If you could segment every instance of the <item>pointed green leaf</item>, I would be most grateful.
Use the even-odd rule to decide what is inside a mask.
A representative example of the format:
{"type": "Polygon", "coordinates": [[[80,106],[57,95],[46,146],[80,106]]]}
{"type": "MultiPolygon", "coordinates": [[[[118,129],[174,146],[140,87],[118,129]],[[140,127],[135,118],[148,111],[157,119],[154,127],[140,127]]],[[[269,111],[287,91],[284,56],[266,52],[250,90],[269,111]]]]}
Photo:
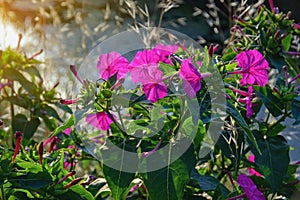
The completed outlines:
{"type": "Polygon", "coordinates": [[[5,68],[7,69],[3,70],[3,75],[2,73],[3,78],[11,79],[15,81],[18,81],[24,89],[28,91],[31,95],[38,95],[38,90],[35,84],[30,81],[27,80],[21,73],[14,69],[10,68],[5,68]]]}
{"type": "Polygon", "coordinates": [[[289,157],[289,146],[283,136],[278,135],[273,137],[269,137],[265,139],[258,132],[256,135],[257,139],[257,143],[259,144],[261,151],[260,155],[255,148],[251,147],[251,151],[255,154],[255,162],[258,166],[260,171],[266,178],[270,185],[273,192],[279,191],[282,185],[282,182],[286,176],[290,160],[289,157]]]}
{"type": "Polygon", "coordinates": [[[115,199],[119,199],[121,200],[126,199],[126,198],[131,187],[130,183],[131,183],[134,178],[135,174],[133,173],[124,172],[116,170],[105,165],[103,165],[103,172],[105,176],[106,180],[114,198],[115,199]]]}
{"type": "Polygon", "coordinates": [[[154,200],[159,199],[174,199],[174,200],[183,198],[183,194],[184,188],[190,179],[190,174],[195,165],[195,158],[194,149],[191,144],[189,149],[180,157],[175,161],[167,166],[161,169],[154,171],[148,172],[143,175],[144,182],[149,194],[150,199],[154,200]]]}
{"type": "Polygon", "coordinates": [[[296,121],[295,121],[293,125],[297,125],[300,124],[300,96],[296,97],[295,97],[292,102],[292,114],[296,121]]]}
{"type": "Polygon", "coordinates": [[[196,171],[198,170],[194,169],[191,174],[191,179],[197,181],[199,185],[201,190],[206,191],[215,191],[219,185],[221,189],[221,191],[224,197],[226,197],[230,192],[218,179],[212,176],[208,175],[201,175],[196,171]]]}
{"type": "Polygon", "coordinates": [[[261,99],[263,103],[271,114],[275,117],[277,117],[283,114],[284,103],[283,105],[283,103],[279,98],[272,94],[272,91],[270,87],[269,86],[265,86],[264,88],[257,86],[253,86],[254,89],[257,96],[261,99]]]}
{"type": "Polygon", "coordinates": [[[65,130],[75,124],[75,119],[74,115],[71,115],[69,119],[62,125],[56,128],[49,136],[50,137],[52,137],[65,130]]]}

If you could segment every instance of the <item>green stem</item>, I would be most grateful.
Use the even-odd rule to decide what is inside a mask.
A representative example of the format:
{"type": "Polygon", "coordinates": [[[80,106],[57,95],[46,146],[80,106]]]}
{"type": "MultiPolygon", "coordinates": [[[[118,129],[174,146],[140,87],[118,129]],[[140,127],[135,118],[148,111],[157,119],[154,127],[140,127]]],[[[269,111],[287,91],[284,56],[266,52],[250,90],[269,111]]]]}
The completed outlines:
{"type": "Polygon", "coordinates": [[[6,198],[4,190],[4,185],[2,185],[1,188],[1,195],[3,200],[6,200],[6,198]]]}

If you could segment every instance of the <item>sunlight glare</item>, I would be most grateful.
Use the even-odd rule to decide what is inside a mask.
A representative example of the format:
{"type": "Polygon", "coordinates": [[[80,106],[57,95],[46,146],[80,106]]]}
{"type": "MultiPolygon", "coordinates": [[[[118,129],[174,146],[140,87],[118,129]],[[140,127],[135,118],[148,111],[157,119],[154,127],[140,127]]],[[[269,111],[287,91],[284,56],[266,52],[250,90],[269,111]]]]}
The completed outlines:
{"type": "Polygon", "coordinates": [[[4,24],[1,20],[0,23],[0,48],[5,48],[9,46],[14,47],[16,47],[18,42],[18,32],[9,24],[4,24]]]}

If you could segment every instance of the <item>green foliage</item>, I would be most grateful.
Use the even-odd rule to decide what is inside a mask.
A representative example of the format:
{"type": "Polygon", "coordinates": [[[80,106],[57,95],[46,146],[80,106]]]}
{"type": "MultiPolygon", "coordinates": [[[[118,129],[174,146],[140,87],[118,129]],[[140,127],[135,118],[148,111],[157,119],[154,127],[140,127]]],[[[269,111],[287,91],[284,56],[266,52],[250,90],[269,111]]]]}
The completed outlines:
{"type": "MultiPolygon", "coordinates": [[[[83,80],[76,104],[75,112],[67,105],[61,104],[55,84],[50,90],[46,88],[39,69],[41,62],[33,58],[29,58],[19,52],[9,48],[0,52],[0,94],[1,118],[7,128],[0,130],[0,189],[1,199],[112,199],[200,199],[206,195],[214,199],[227,199],[244,193],[247,188],[239,187],[238,175],[250,173],[250,169],[257,172],[250,178],[265,197],[280,195],[289,198],[298,185],[295,176],[297,166],[290,163],[289,153],[290,148],[284,137],[280,135],[286,128],[285,120],[293,120],[294,125],[300,125],[300,104],[297,74],[299,74],[299,59],[291,54],[293,37],[300,33],[285,13],[274,14],[262,5],[254,15],[247,19],[243,19],[243,15],[237,17],[230,42],[223,55],[212,55],[212,48],[206,47],[202,50],[180,46],[175,59],[169,64],[160,62],[158,66],[163,75],[159,81],[168,86],[166,97],[150,102],[145,92],[145,85],[139,84],[127,90],[116,73],[107,80],[100,79],[95,82],[88,80],[83,80]],[[235,60],[238,54],[247,50],[259,50],[267,60],[276,78],[263,87],[254,84],[241,84],[240,80],[251,66],[236,74],[240,67],[235,60]],[[201,73],[201,89],[196,92],[194,100],[186,95],[185,80],[180,76],[183,58],[192,58],[190,68],[201,73]],[[86,116],[92,113],[104,113],[108,116],[102,122],[99,116],[92,122],[87,122],[86,116]],[[222,105],[218,95],[226,96],[227,102],[222,105]],[[266,110],[266,117],[258,115],[264,106],[266,110]],[[106,130],[97,126],[109,123],[110,127],[106,130]],[[219,83],[215,75],[220,75],[224,83],[219,83]],[[153,165],[158,166],[162,163],[166,165],[154,170],[153,165]],[[249,158],[252,153],[256,157],[253,163],[249,158]],[[255,112],[250,116],[246,113],[251,109],[255,112]],[[220,123],[220,130],[213,126],[220,123]],[[253,85],[254,92],[247,90],[253,85]],[[224,84],[226,89],[220,89],[224,84]]],[[[192,81],[197,78],[190,74],[192,81]]]]}

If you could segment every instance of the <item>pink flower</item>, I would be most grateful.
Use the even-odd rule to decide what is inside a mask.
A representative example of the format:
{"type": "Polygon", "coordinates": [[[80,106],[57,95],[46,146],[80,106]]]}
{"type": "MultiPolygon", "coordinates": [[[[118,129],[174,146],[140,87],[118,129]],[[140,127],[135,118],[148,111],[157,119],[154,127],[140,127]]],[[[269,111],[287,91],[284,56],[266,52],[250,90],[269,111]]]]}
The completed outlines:
{"type": "Polygon", "coordinates": [[[249,200],[265,200],[265,198],[262,193],[263,192],[259,191],[257,187],[251,179],[244,174],[240,174],[238,178],[238,183],[243,189],[245,193],[249,200]]]}
{"type": "Polygon", "coordinates": [[[158,55],[159,61],[160,61],[167,64],[171,64],[171,61],[169,59],[170,54],[171,54],[175,53],[178,49],[178,46],[174,45],[169,45],[160,44],[156,45],[153,49],[156,53],[158,55]]]}
{"type": "Polygon", "coordinates": [[[110,126],[113,121],[105,111],[101,112],[90,114],[86,116],[86,122],[96,128],[100,130],[106,130],[110,129],[110,126]]]}
{"type": "Polygon", "coordinates": [[[149,82],[150,75],[154,72],[159,71],[158,67],[159,63],[159,58],[155,51],[153,50],[149,50],[145,49],[147,50],[137,52],[129,67],[130,69],[132,81],[134,83],[139,82],[143,84],[149,82]]]}
{"type": "MultiPolygon", "coordinates": [[[[248,171],[250,176],[254,175],[259,177],[263,176],[261,174],[254,169],[253,168],[249,168],[248,171]]],[[[248,160],[253,163],[255,162],[255,156],[252,154],[248,156],[248,160]]]]}
{"type": "Polygon", "coordinates": [[[63,131],[64,134],[69,135],[70,135],[71,131],[71,128],[67,128],[67,129],[63,131]]]}
{"type": "Polygon", "coordinates": [[[196,93],[200,90],[201,86],[200,80],[201,82],[201,77],[200,73],[192,63],[191,57],[183,60],[181,65],[180,72],[180,77],[183,81],[183,88],[184,90],[190,98],[191,98],[195,97],[196,93]]]}
{"type": "Polygon", "coordinates": [[[248,50],[238,54],[236,57],[236,61],[237,61],[239,66],[242,67],[242,70],[233,72],[230,73],[233,74],[242,74],[242,78],[239,83],[243,86],[247,84],[252,85],[256,84],[262,87],[263,87],[267,84],[268,80],[268,69],[269,65],[268,63],[261,53],[257,50],[248,50]]]}
{"type": "Polygon", "coordinates": [[[243,91],[232,87],[229,87],[231,90],[243,96],[245,96],[245,98],[238,98],[237,100],[242,103],[246,104],[246,114],[247,118],[250,118],[253,114],[254,113],[253,108],[252,99],[254,95],[255,97],[255,94],[253,92],[253,87],[251,86],[248,87],[248,92],[243,91]]]}
{"type": "Polygon", "coordinates": [[[155,102],[159,99],[164,98],[167,94],[167,88],[163,82],[162,80],[163,72],[160,71],[158,67],[159,58],[155,51],[153,50],[143,50],[145,51],[140,51],[138,52],[133,60],[130,65],[130,70],[133,83],[138,82],[142,83],[143,85],[143,89],[147,99],[152,102],[154,103],[155,102]]]}
{"type": "Polygon", "coordinates": [[[143,89],[147,99],[153,103],[154,103],[159,99],[160,99],[164,98],[167,94],[167,89],[164,83],[160,82],[161,83],[157,82],[158,83],[148,83],[143,86],[143,89]]]}
{"type": "Polygon", "coordinates": [[[117,73],[117,78],[118,80],[126,75],[126,74],[128,70],[128,63],[127,59],[123,57],[117,52],[111,52],[109,53],[100,55],[99,60],[97,64],[97,67],[99,70],[101,78],[105,79],[106,80],[108,79],[117,73]]]}

